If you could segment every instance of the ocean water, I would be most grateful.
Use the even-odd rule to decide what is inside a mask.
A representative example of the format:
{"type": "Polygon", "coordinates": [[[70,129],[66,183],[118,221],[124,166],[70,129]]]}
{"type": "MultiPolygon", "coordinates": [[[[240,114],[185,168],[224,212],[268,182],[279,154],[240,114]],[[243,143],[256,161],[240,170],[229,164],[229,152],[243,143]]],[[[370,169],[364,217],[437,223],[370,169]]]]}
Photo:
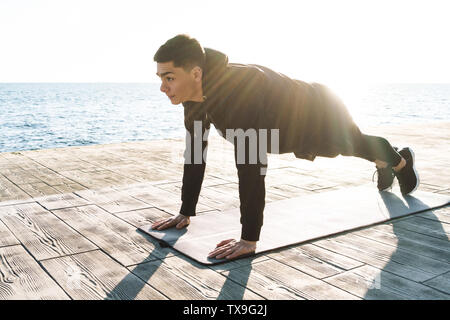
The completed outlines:
{"type": "MultiPolygon", "coordinates": [[[[183,110],[182,105],[174,106],[159,90],[159,84],[79,83],[0,83],[0,152],[4,152],[109,143],[184,137],[183,110]]],[[[357,123],[363,125],[398,124],[420,122],[450,121],[450,84],[383,84],[352,90],[333,90],[344,100],[357,123]]],[[[216,130],[211,130],[212,135],[216,130]]]]}

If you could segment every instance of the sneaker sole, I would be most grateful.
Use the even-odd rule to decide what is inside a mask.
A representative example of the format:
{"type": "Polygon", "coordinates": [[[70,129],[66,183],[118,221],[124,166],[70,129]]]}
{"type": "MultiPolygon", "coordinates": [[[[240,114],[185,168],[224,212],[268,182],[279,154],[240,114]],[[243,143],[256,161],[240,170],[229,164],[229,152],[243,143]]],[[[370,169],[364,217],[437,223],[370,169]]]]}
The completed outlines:
{"type": "Polygon", "coordinates": [[[411,154],[413,162],[413,166],[412,168],[416,177],[417,181],[416,185],[413,190],[412,190],[406,194],[405,195],[411,194],[412,192],[416,191],[420,183],[420,181],[418,173],[416,169],[415,162],[415,155],[411,148],[408,147],[404,149],[410,150],[409,151],[411,154]]]}

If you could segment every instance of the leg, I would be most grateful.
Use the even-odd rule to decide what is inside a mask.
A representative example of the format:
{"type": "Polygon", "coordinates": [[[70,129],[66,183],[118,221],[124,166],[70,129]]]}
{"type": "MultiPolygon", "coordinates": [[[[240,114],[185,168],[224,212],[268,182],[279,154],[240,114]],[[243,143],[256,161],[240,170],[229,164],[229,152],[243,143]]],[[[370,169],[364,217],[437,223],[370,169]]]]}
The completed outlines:
{"type": "Polygon", "coordinates": [[[402,165],[402,157],[391,145],[385,138],[380,137],[376,136],[366,135],[361,133],[355,140],[353,156],[359,157],[376,163],[378,167],[382,168],[389,167],[397,167],[402,165]]]}
{"type": "Polygon", "coordinates": [[[356,156],[367,160],[376,163],[378,175],[378,186],[379,190],[385,190],[391,187],[394,179],[394,174],[398,179],[400,187],[403,194],[408,194],[416,190],[419,184],[419,178],[414,165],[414,154],[410,148],[404,148],[397,152],[385,138],[362,134],[359,128],[354,122],[345,105],[338,97],[333,94],[325,86],[316,86],[321,100],[323,112],[322,118],[324,119],[322,126],[323,146],[319,147],[317,155],[321,156],[330,156],[340,154],[347,156],[356,156]]]}
{"type": "Polygon", "coordinates": [[[355,143],[354,156],[360,157],[370,161],[375,162],[378,176],[377,186],[380,191],[382,191],[390,189],[394,181],[394,173],[392,169],[393,166],[398,167],[404,164],[404,160],[385,138],[363,134],[359,134],[354,141],[355,143]]]}
{"type": "MultiPolygon", "coordinates": [[[[396,172],[399,172],[406,164],[406,160],[402,157],[401,162],[396,166],[391,168],[396,172]]],[[[383,169],[388,167],[388,163],[387,162],[376,159],[375,158],[376,167],[379,168],[383,168],[383,169]]]]}
{"type": "Polygon", "coordinates": [[[391,187],[395,176],[397,177],[400,185],[401,192],[405,195],[410,193],[416,190],[419,184],[419,177],[414,162],[414,152],[409,148],[405,148],[397,152],[396,148],[393,148],[387,140],[381,137],[372,136],[361,134],[359,140],[355,145],[354,156],[360,157],[376,163],[378,175],[378,187],[380,191],[388,189],[391,187]]]}

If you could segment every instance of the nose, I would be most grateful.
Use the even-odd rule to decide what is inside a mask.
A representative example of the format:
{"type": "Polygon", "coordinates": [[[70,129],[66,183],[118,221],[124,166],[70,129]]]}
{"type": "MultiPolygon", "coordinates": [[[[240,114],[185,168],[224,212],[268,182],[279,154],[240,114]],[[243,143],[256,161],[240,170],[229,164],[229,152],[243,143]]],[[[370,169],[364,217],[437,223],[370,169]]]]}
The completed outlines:
{"type": "Polygon", "coordinates": [[[160,87],[160,91],[162,91],[164,93],[168,92],[167,91],[167,87],[163,82],[160,87]]]}

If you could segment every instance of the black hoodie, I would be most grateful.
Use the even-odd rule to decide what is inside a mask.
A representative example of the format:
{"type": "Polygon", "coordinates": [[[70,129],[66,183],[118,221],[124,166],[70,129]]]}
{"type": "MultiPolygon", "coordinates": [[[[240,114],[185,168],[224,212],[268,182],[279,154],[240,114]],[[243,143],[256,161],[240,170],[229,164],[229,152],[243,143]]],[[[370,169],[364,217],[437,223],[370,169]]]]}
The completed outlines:
{"type": "MultiPolygon", "coordinates": [[[[185,126],[191,137],[195,136],[194,121],[202,121],[202,137],[212,122],[221,135],[225,137],[227,129],[267,129],[266,151],[270,153],[282,153],[293,152],[297,158],[312,160],[317,156],[333,157],[352,148],[351,137],[359,131],[342,102],[323,85],[315,83],[310,84],[299,80],[295,80],[262,66],[229,63],[226,54],[205,47],[206,59],[202,83],[204,102],[194,102],[190,101],[183,103],[185,126]],[[271,129],[279,129],[279,147],[272,150],[271,139],[271,129]]],[[[265,170],[267,166],[265,154],[258,149],[258,157],[256,163],[249,163],[248,152],[248,145],[246,145],[246,160],[243,165],[237,161],[237,138],[229,141],[234,143],[236,167],[238,171],[241,220],[242,228],[241,239],[255,241],[259,240],[260,231],[263,224],[263,212],[265,204],[265,170]]],[[[202,159],[194,159],[194,140],[187,136],[182,191],[182,206],[179,213],[193,217],[201,188],[206,164],[202,159]]],[[[202,141],[202,151],[207,147],[207,141],[202,141]]]]}

